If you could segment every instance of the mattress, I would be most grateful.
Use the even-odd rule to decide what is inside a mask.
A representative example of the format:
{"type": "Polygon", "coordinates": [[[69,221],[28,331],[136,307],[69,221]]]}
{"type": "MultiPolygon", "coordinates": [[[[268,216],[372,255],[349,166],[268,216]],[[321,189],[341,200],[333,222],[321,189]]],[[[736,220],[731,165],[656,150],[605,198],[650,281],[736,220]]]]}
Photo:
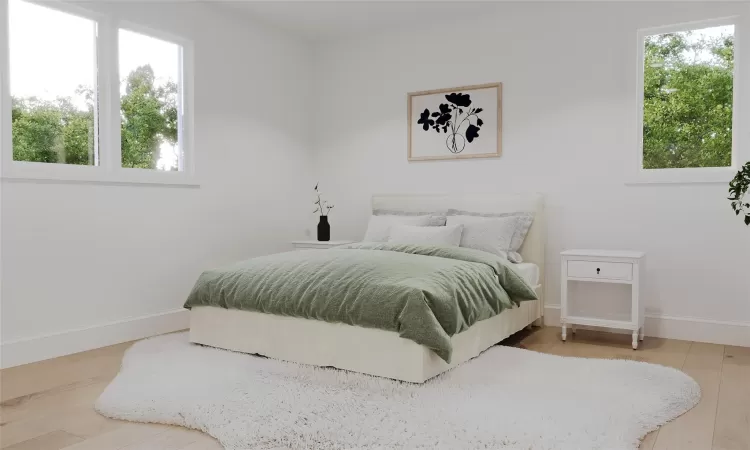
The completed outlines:
{"type": "Polygon", "coordinates": [[[531,263],[520,263],[516,264],[512,264],[511,267],[532,287],[536,287],[539,283],[539,276],[540,270],[538,265],[531,263]]]}

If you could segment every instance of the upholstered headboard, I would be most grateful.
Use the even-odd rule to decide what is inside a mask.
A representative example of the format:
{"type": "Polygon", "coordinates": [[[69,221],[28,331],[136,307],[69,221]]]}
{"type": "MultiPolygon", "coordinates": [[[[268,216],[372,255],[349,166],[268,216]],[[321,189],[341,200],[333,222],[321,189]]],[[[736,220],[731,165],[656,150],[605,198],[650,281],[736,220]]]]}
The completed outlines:
{"type": "Polygon", "coordinates": [[[537,193],[519,194],[483,193],[479,194],[395,194],[373,195],[372,200],[373,210],[380,209],[410,212],[427,212],[444,211],[452,209],[482,213],[497,213],[527,211],[534,213],[534,220],[522,247],[520,252],[525,262],[530,262],[539,266],[541,287],[537,290],[543,309],[544,287],[546,230],[543,195],[537,193]]]}

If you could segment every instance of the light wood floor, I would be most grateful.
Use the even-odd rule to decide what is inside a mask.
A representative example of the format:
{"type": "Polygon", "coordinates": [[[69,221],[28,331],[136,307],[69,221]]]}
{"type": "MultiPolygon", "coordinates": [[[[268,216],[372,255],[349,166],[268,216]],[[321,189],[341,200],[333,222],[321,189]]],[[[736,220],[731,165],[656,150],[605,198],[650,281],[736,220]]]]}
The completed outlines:
{"type": "MultiPolygon", "coordinates": [[[[177,427],[130,423],[102,418],[92,408],[93,402],[117,372],[123,353],[132,343],[127,343],[0,371],[1,404],[0,409],[0,447],[9,450],[108,450],[115,449],[138,450],[202,450],[223,448],[213,439],[202,433],[177,427]]],[[[647,338],[637,352],[632,350],[629,336],[582,331],[564,343],[559,340],[559,329],[547,327],[513,337],[506,344],[559,355],[581,357],[635,359],[679,368],[694,378],[701,386],[703,397],[699,405],[678,419],[645,437],[640,449],[657,450],[750,450],[750,348],[746,348],[653,338],[647,338]]]]}

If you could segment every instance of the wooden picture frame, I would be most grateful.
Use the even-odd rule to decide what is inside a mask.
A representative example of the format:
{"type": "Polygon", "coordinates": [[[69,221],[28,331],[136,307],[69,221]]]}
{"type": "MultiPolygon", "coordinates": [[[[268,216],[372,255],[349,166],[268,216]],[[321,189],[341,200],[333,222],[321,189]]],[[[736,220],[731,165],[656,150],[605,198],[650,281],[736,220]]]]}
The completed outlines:
{"type": "Polygon", "coordinates": [[[444,160],[499,157],[502,149],[502,82],[493,83],[407,93],[408,149],[407,157],[409,161],[444,160]]]}

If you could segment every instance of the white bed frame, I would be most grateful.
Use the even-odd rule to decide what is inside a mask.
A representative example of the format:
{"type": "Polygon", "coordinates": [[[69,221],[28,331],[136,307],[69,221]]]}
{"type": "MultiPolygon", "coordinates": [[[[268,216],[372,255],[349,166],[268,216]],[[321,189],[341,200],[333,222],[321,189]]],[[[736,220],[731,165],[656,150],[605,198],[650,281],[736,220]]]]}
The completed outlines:
{"type": "Polygon", "coordinates": [[[453,349],[452,363],[448,364],[427,348],[399,336],[396,332],[239,310],[230,310],[214,307],[195,307],[190,312],[190,342],[247,353],[258,354],[283,360],[320,366],[329,366],[411,382],[422,382],[478,355],[488,348],[531,324],[543,325],[544,297],[543,287],[546,233],[543,198],[538,194],[448,194],[443,195],[375,195],[372,200],[373,209],[382,209],[415,212],[443,211],[451,208],[473,212],[492,213],[531,211],[535,213],[535,218],[520,252],[526,262],[535,263],[539,268],[540,285],[535,287],[539,300],[522,302],[520,307],[503,311],[500,315],[478,322],[467,330],[452,337],[453,349]]]}

